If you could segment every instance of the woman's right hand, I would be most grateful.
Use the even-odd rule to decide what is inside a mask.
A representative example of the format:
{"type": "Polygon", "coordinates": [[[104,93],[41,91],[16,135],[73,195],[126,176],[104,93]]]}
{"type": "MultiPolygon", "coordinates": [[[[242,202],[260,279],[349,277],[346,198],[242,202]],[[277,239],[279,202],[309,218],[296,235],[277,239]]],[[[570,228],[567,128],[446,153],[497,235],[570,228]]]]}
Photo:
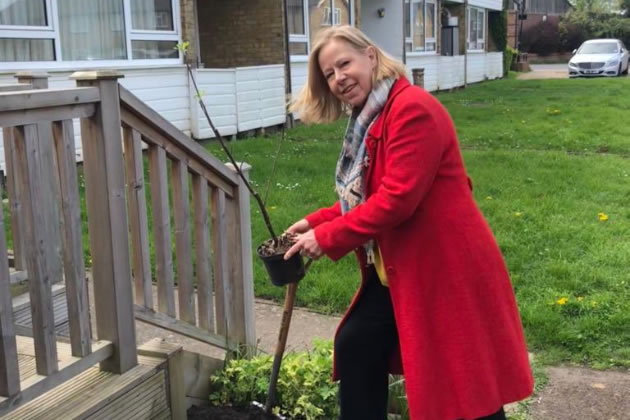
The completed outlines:
{"type": "Polygon", "coordinates": [[[305,219],[302,219],[296,222],[287,229],[286,232],[294,234],[301,234],[306,232],[311,229],[309,222],[305,219]]]}

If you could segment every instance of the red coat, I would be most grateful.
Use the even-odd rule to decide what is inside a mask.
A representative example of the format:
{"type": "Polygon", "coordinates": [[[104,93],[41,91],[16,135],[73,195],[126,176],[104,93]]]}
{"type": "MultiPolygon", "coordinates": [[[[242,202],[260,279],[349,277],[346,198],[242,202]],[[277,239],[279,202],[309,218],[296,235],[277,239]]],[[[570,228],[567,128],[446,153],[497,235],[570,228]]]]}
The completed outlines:
{"type": "MultiPolygon", "coordinates": [[[[471,184],[464,167],[452,121],[446,110],[434,97],[403,78],[394,84],[385,107],[366,137],[370,163],[366,173],[366,201],[341,217],[339,203],[330,208],[321,209],[306,217],[323,252],[334,261],[353,250],[357,251],[362,273],[362,283],[366,281],[365,254],[361,245],[373,238],[377,240],[386,270],[400,341],[400,356],[394,364],[393,373],[404,370],[410,411],[412,420],[442,420],[473,419],[494,413],[504,404],[523,399],[533,392],[533,381],[518,310],[505,264],[495,239],[473,198],[471,184]]],[[[349,311],[362,291],[359,287],[349,311]]]]}

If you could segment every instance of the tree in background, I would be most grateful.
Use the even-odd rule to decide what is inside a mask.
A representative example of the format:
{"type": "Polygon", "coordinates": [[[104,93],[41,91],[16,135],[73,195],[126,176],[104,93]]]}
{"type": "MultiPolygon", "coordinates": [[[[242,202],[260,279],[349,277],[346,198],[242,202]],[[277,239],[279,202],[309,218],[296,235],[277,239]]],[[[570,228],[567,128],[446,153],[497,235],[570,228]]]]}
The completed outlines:
{"type": "Polygon", "coordinates": [[[630,45],[630,0],[619,0],[617,5],[607,0],[576,0],[572,2],[574,9],[567,13],[560,21],[559,28],[562,48],[566,50],[572,50],[578,47],[584,40],[595,38],[620,38],[626,45],[630,45]]]}

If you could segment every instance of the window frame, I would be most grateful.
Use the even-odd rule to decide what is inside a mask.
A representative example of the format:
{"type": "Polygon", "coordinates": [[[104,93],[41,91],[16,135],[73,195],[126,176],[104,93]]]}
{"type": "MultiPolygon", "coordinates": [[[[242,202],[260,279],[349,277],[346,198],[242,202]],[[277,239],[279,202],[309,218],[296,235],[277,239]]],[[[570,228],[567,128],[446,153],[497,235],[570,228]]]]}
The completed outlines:
{"type": "Polygon", "coordinates": [[[466,12],[466,48],[467,52],[485,52],[487,44],[486,43],[486,36],[487,16],[488,14],[486,9],[484,8],[469,6],[466,12]],[[481,30],[482,36],[480,39],[478,35],[474,41],[476,47],[472,48],[470,46],[472,42],[473,42],[470,37],[470,33],[472,16],[472,11],[476,11],[477,17],[480,12],[483,14],[482,26],[481,30]],[[478,48],[480,41],[483,45],[482,48],[478,48]]]}
{"type": "Polygon", "coordinates": [[[167,41],[181,43],[180,0],[170,0],[172,10],[173,30],[137,30],[132,27],[131,0],[122,0],[123,8],[123,24],[125,28],[125,43],[127,54],[126,59],[110,60],[92,60],[64,61],[61,49],[60,29],[58,7],[58,0],[44,0],[46,5],[47,22],[48,26],[44,27],[6,25],[0,25],[0,38],[10,38],[19,39],[23,38],[42,39],[53,39],[55,61],[10,61],[0,62],[0,70],[49,69],[66,69],[73,70],[97,66],[106,67],[137,67],[149,65],[175,65],[184,63],[181,52],[177,53],[177,58],[165,58],[143,59],[133,57],[132,41],[167,41]]]}
{"type": "MultiPolygon", "coordinates": [[[[309,13],[308,0],[302,0],[302,5],[305,34],[295,34],[289,33],[289,43],[307,43],[307,54],[290,54],[290,61],[295,62],[303,62],[307,61],[307,58],[311,51],[310,30],[310,18],[309,13]]],[[[330,14],[332,21],[332,26],[338,25],[341,19],[341,9],[335,7],[334,0],[326,0],[330,3],[326,9],[334,11],[330,14]],[[339,10],[339,19],[336,18],[336,10],[339,10]]],[[[353,27],[355,22],[354,11],[355,0],[348,0],[348,4],[350,21],[349,24],[353,27]]],[[[331,26],[330,24],[322,24],[322,26],[331,26]]]]}
{"type": "MultiPolygon", "coordinates": [[[[403,2],[403,7],[409,7],[406,11],[407,15],[403,13],[403,20],[407,16],[409,17],[409,37],[405,36],[404,41],[405,51],[405,55],[408,56],[437,55],[438,24],[439,5],[437,0],[421,0],[417,1],[413,0],[403,2]],[[414,26],[412,23],[415,16],[413,4],[423,3],[423,15],[424,45],[424,49],[420,50],[414,49],[413,41],[414,33],[414,26]],[[434,6],[433,21],[434,36],[430,38],[426,37],[427,4],[431,4],[434,6]],[[434,45],[433,49],[427,51],[427,45],[429,43],[434,45]],[[407,46],[411,44],[411,49],[407,52],[407,46]]],[[[403,21],[403,34],[405,34],[407,22],[403,21]]]]}

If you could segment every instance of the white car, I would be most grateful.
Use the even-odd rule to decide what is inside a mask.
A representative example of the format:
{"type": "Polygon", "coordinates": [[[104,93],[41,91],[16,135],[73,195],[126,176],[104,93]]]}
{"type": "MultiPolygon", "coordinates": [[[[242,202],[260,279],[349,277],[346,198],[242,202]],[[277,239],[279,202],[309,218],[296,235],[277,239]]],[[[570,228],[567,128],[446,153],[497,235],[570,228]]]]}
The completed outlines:
{"type": "Polygon", "coordinates": [[[596,39],[586,41],[576,50],[573,51],[573,55],[568,64],[569,77],[586,76],[618,76],[622,74],[627,74],[628,70],[630,55],[623,42],[617,39],[596,39]]]}

